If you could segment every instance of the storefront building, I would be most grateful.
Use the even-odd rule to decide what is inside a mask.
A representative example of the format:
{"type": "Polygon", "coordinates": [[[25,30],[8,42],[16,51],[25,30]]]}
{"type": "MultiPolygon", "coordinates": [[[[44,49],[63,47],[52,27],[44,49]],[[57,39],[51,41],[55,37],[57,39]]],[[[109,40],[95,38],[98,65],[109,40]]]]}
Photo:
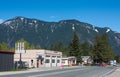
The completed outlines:
{"type": "MultiPolygon", "coordinates": [[[[23,52],[21,55],[21,61],[25,63],[29,69],[30,68],[35,67],[35,68],[44,67],[57,67],[61,66],[62,52],[56,51],[46,50],[42,49],[38,50],[34,49],[35,50],[26,50],[24,54],[23,52]]],[[[15,54],[14,57],[14,61],[15,63],[19,61],[20,61],[20,54],[15,54]]]]}
{"type": "Polygon", "coordinates": [[[63,57],[62,60],[62,65],[67,66],[72,66],[76,65],[76,59],[77,61],[76,57],[72,56],[68,57],[63,57]]]}

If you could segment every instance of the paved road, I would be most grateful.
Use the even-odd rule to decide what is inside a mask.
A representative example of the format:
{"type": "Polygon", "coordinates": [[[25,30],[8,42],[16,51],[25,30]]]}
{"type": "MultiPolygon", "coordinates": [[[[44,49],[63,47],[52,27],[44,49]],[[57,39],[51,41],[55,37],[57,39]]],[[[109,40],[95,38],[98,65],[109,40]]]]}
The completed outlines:
{"type": "Polygon", "coordinates": [[[2,75],[4,76],[1,75],[0,77],[101,77],[106,74],[114,70],[116,68],[114,67],[98,67],[94,66],[92,67],[83,67],[73,68],[59,69],[47,71],[39,71],[27,73],[18,74],[10,75],[2,75]]]}
{"type": "Polygon", "coordinates": [[[120,65],[118,65],[116,70],[113,72],[105,76],[106,77],[120,77],[120,65]]]}

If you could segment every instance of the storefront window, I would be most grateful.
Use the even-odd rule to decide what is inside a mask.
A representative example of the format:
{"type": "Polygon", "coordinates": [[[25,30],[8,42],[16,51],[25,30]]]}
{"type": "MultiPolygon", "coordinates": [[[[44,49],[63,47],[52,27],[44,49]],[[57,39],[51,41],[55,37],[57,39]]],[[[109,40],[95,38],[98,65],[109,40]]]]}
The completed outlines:
{"type": "Polygon", "coordinates": [[[50,55],[46,55],[46,57],[50,57],[50,55]]]}
{"type": "Polygon", "coordinates": [[[50,63],[50,60],[48,59],[46,59],[45,63],[50,63]]]}
{"type": "Polygon", "coordinates": [[[57,56],[52,56],[54,58],[57,56]]]}
{"type": "Polygon", "coordinates": [[[57,63],[60,63],[60,60],[57,60],[57,63]]]}
{"type": "Polygon", "coordinates": [[[55,61],[56,60],[52,59],[52,63],[55,63],[55,61]]]}
{"type": "Polygon", "coordinates": [[[57,56],[57,58],[60,58],[60,56],[57,56]]]}

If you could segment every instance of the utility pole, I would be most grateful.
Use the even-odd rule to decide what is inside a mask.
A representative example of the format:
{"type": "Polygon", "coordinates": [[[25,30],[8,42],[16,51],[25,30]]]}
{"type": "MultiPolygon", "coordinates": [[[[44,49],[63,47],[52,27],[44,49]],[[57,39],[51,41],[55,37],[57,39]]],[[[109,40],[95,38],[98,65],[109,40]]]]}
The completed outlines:
{"type": "Polygon", "coordinates": [[[22,53],[20,53],[20,61],[19,59],[20,65],[20,70],[22,67],[22,53]]]}

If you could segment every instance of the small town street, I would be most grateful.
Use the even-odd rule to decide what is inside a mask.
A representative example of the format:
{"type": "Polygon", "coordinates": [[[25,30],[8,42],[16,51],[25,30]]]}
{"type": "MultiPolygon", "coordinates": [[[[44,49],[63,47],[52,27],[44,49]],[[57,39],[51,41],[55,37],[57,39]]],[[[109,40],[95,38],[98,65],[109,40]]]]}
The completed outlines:
{"type": "MultiPolygon", "coordinates": [[[[22,71],[10,73],[7,74],[7,71],[6,74],[3,72],[5,74],[0,74],[0,77],[102,77],[112,72],[117,68],[113,66],[102,67],[104,66],[90,66],[84,67],[78,66],[76,67],[72,67],[62,68],[64,69],[60,68],[52,68],[46,69],[48,68],[43,68],[43,70],[39,68],[40,69],[33,69],[25,71],[22,71]]],[[[0,73],[2,73],[1,71],[0,73]]]]}

